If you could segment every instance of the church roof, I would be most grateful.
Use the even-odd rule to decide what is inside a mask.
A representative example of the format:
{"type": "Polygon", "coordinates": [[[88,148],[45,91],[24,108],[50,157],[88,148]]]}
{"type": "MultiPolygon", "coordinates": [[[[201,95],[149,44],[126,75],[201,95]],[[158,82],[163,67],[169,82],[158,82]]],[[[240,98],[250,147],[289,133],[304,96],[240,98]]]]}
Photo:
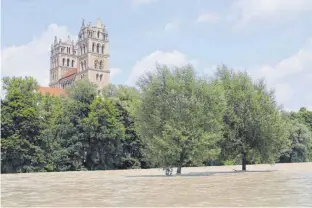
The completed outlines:
{"type": "Polygon", "coordinates": [[[66,93],[63,89],[59,88],[44,87],[40,87],[35,90],[45,96],[46,95],[48,94],[52,96],[56,96],[65,95],[66,93]]]}
{"type": "Polygon", "coordinates": [[[62,79],[68,77],[77,73],[77,68],[73,68],[71,69],[64,74],[62,78],[62,79]]]}

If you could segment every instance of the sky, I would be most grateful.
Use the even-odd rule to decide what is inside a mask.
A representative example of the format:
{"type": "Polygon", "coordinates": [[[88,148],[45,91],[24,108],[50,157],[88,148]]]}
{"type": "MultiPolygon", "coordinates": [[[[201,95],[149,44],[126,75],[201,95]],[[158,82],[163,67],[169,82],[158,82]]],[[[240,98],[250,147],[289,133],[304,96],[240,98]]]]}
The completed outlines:
{"type": "Polygon", "coordinates": [[[264,77],[269,88],[274,89],[277,101],[287,110],[297,110],[303,106],[312,109],[312,0],[224,0],[220,1],[210,0],[117,0],[113,1],[103,0],[2,0],[1,37],[1,78],[7,76],[34,76],[42,86],[48,86],[49,76],[50,46],[53,42],[55,36],[65,39],[69,35],[76,39],[83,19],[94,24],[99,17],[107,29],[109,37],[111,80],[112,84],[123,84],[135,86],[136,79],[146,71],[155,69],[155,63],[181,66],[189,63],[193,65],[198,74],[213,75],[217,66],[224,64],[232,69],[247,71],[254,80],[264,77]]]}

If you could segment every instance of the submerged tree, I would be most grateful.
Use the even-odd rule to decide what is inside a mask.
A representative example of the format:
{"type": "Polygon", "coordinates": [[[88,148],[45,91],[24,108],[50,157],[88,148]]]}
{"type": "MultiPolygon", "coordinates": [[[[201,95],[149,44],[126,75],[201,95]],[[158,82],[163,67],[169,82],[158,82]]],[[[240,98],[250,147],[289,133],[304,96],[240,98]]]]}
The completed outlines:
{"type": "Polygon", "coordinates": [[[235,72],[224,67],[218,69],[216,76],[216,81],[222,84],[224,88],[227,102],[227,109],[224,117],[225,127],[225,131],[223,139],[220,143],[222,150],[222,157],[231,159],[235,158],[240,154],[242,157],[242,170],[246,170],[246,165],[248,160],[257,160],[260,162],[275,162],[287,144],[288,140],[288,126],[285,120],[281,116],[280,111],[275,101],[273,92],[267,90],[263,80],[255,83],[252,80],[246,73],[239,72],[235,72]]]}
{"type": "Polygon", "coordinates": [[[223,94],[222,86],[217,83],[213,83],[203,79],[199,79],[191,66],[186,66],[179,68],[170,68],[158,65],[155,73],[148,73],[139,80],[138,84],[142,93],[141,105],[139,111],[140,132],[144,144],[146,148],[146,156],[150,158],[153,163],[165,167],[170,167],[174,166],[178,167],[177,174],[181,174],[181,167],[190,161],[195,164],[201,164],[206,160],[218,154],[218,149],[215,144],[217,140],[221,138],[222,118],[225,105],[223,94]]]}

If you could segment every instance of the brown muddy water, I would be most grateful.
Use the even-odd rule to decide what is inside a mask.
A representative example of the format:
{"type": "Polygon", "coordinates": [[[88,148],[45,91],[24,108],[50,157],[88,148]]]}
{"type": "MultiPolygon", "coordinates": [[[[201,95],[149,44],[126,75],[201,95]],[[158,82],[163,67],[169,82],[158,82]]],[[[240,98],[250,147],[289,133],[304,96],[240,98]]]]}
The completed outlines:
{"type": "Polygon", "coordinates": [[[217,206],[230,207],[243,206],[247,207],[258,206],[281,207],[312,206],[312,163],[299,163],[295,164],[257,165],[247,166],[248,172],[238,172],[240,166],[207,167],[191,168],[182,168],[182,176],[165,176],[163,169],[135,170],[96,171],[49,173],[11,174],[1,175],[1,201],[3,207],[18,207],[22,206],[35,207],[152,207],[198,207],[217,206]]]}

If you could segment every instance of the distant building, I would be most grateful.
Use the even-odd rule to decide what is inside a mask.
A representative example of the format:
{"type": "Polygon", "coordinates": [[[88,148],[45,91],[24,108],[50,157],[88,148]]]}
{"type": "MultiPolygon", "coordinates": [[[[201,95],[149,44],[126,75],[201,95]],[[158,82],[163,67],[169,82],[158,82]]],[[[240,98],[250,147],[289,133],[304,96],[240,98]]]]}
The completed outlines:
{"type": "Polygon", "coordinates": [[[66,94],[65,90],[64,90],[60,88],[43,87],[42,87],[40,87],[36,89],[36,91],[41,93],[43,95],[58,96],[62,95],[66,95],[66,94]]]}
{"type": "Polygon", "coordinates": [[[109,45],[108,34],[105,27],[102,23],[99,18],[94,26],[90,23],[86,26],[83,19],[78,37],[78,41],[75,43],[70,37],[65,41],[59,40],[55,36],[54,42],[51,46],[50,67],[50,74],[49,88],[45,87],[42,87],[37,90],[43,93],[49,93],[55,95],[63,94],[64,90],[55,90],[52,88],[58,88],[62,89],[73,84],[77,80],[85,79],[95,84],[100,89],[109,84],[110,73],[109,66],[109,45]]]}

